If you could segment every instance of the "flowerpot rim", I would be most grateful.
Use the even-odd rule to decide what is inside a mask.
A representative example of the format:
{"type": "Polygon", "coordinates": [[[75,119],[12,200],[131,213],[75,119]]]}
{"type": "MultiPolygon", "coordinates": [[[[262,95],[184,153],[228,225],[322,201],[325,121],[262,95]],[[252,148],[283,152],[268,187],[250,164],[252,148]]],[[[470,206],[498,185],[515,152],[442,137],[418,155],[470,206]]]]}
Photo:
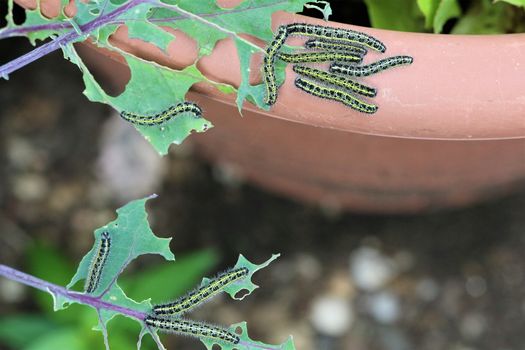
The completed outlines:
{"type": "MultiPolygon", "coordinates": [[[[525,74],[525,34],[481,35],[449,35],[401,32],[361,27],[318,19],[280,11],[273,14],[273,28],[286,23],[309,23],[356,30],[372,35],[385,43],[388,50],[383,54],[370,52],[365,59],[365,64],[390,56],[407,55],[414,57],[414,63],[408,66],[399,67],[362,79],[363,83],[376,87],[378,91],[378,96],[367,101],[379,105],[379,110],[374,115],[365,115],[339,103],[314,97],[299,90],[294,85],[295,74],[288,65],[285,83],[280,88],[277,102],[268,112],[246,102],[242,108],[267,116],[310,125],[364,134],[403,138],[438,140],[489,140],[525,138],[525,90],[520,82],[525,74]]],[[[176,69],[186,66],[196,59],[196,46],[192,39],[179,32],[174,44],[169,46],[166,54],[147,43],[127,37],[127,30],[121,28],[112,37],[112,43],[127,50],[140,57],[151,59],[176,69]]],[[[202,73],[215,81],[228,83],[238,86],[240,82],[240,68],[234,43],[230,38],[218,42],[210,56],[201,57],[197,64],[202,73]]],[[[192,89],[228,104],[235,104],[235,96],[226,95],[209,86],[198,84],[192,89]]],[[[41,4],[42,13],[55,13],[60,0],[43,0],[41,4]]],[[[252,72],[258,72],[261,60],[261,55],[252,60],[252,72]]],[[[27,0],[17,0],[23,7],[31,7],[35,1],[27,0]]],[[[256,83],[261,78],[254,73],[250,83],[256,83]]],[[[122,62],[117,54],[109,53],[110,57],[122,62]]],[[[293,44],[301,43],[294,38],[293,44]]]]}

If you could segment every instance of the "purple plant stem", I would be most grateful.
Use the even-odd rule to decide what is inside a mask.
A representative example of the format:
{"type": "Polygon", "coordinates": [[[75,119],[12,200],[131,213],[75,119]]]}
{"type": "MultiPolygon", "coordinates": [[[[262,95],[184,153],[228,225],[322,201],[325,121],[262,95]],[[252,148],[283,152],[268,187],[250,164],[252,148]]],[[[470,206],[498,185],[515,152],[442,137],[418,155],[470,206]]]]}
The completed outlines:
{"type": "Polygon", "coordinates": [[[0,264],[0,275],[10,279],[46,292],[50,292],[54,294],[63,296],[78,303],[93,306],[96,310],[104,309],[113,311],[141,321],[145,318],[146,314],[143,312],[116,305],[102,300],[100,298],[69,290],[65,288],[43,280],[33,276],[4,265],[0,264]]]}
{"type": "Polygon", "coordinates": [[[119,16],[137,5],[147,2],[149,0],[130,0],[130,1],[104,16],[100,16],[93,20],[81,26],[80,27],[81,33],[74,31],[64,34],[55,39],[50,42],[43,45],[20,57],[5,64],[0,67],[0,77],[7,78],[9,74],[46,55],[76,40],[86,33],[89,33],[95,29],[115,20],[119,16]]]}
{"type": "Polygon", "coordinates": [[[0,32],[0,39],[8,38],[10,37],[21,36],[27,33],[42,31],[48,30],[55,31],[62,29],[68,29],[72,28],[72,25],[68,23],[52,23],[46,24],[30,26],[23,26],[12,28],[7,29],[0,32]]]}
{"type": "MultiPolygon", "coordinates": [[[[73,28],[71,24],[67,23],[51,23],[49,24],[31,26],[23,26],[7,29],[3,31],[0,29],[0,39],[11,37],[25,35],[23,34],[34,32],[48,30],[54,31],[62,29],[69,29],[73,28]]],[[[284,0],[275,3],[240,9],[233,9],[226,12],[218,13],[208,13],[196,14],[199,16],[205,18],[210,18],[244,12],[248,10],[255,10],[269,7],[285,3],[284,0]]],[[[173,16],[175,17],[157,18],[151,18],[147,20],[153,23],[157,22],[164,23],[177,21],[186,18],[183,16],[173,16]]],[[[137,19],[121,19],[117,20],[112,20],[104,24],[122,24],[126,21],[134,21],[137,19]]]]}
{"type": "MultiPolygon", "coordinates": [[[[7,79],[9,74],[46,55],[78,39],[83,34],[72,31],[61,36],[48,43],[43,45],[24,55],[1,66],[0,67],[0,77],[7,79]]],[[[126,19],[118,20],[117,17],[137,5],[148,2],[159,4],[154,0],[132,0],[106,15],[101,15],[92,21],[80,26],[81,32],[88,33],[99,27],[108,24],[123,24],[126,19]]],[[[49,24],[18,28],[14,28],[4,31],[0,31],[0,39],[8,37],[16,36],[35,31],[52,30],[67,29],[72,28],[72,25],[64,23],[51,23],[49,24]]],[[[283,0],[273,4],[257,6],[243,9],[235,9],[228,12],[228,14],[267,7],[286,2],[283,0]]],[[[186,16],[179,16],[170,18],[154,19],[150,19],[151,22],[167,22],[174,21],[186,18],[186,16]]],[[[198,17],[216,17],[222,14],[210,13],[212,14],[199,14],[198,17]]]]}

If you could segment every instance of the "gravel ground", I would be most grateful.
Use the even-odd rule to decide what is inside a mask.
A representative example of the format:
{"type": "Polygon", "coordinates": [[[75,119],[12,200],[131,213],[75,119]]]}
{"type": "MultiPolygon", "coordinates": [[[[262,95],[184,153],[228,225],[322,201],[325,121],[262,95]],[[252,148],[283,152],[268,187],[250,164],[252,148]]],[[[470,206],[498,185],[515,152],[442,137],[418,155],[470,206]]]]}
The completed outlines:
{"type": "MultiPolygon", "coordinates": [[[[25,250],[34,240],[41,239],[54,243],[74,260],[78,260],[92,244],[91,231],[112,219],[116,208],[128,200],[157,191],[161,197],[151,202],[150,210],[156,232],[174,232],[173,250],[178,253],[209,247],[216,247],[225,258],[220,266],[230,266],[240,252],[258,261],[268,258],[271,253],[282,252],[282,259],[257,275],[257,282],[263,287],[240,304],[221,299],[197,311],[197,316],[225,324],[247,320],[254,338],[277,343],[293,333],[298,349],[305,350],[399,350],[469,349],[516,350],[525,349],[525,188],[509,197],[459,210],[438,212],[416,216],[371,216],[327,213],[314,207],[298,204],[232,180],[224,169],[213,168],[199,159],[188,144],[172,150],[167,158],[159,159],[138,135],[104,106],[88,102],[82,94],[80,72],[56,53],[13,74],[8,82],[0,81],[0,230],[0,262],[23,269],[25,250]]],[[[35,309],[20,289],[0,278],[0,316],[35,309]]],[[[30,49],[22,40],[0,41],[0,51],[15,56],[30,49]]],[[[193,340],[177,340],[177,350],[201,348],[193,340]]]]}

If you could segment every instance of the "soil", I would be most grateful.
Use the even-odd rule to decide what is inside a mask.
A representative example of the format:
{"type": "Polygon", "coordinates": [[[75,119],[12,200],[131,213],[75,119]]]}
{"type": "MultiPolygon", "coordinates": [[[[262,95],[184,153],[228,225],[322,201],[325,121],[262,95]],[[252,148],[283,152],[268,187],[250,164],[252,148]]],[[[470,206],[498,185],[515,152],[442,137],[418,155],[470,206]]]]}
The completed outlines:
{"type": "MultiPolygon", "coordinates": [[[[263,191],[243,182],[231,169],[215,167],[202,161],[189,142],[174,148],[164,160],[151,160],[158,171],[136,181],[147,184],[139,198],[155,191],[161,196],[149,205],[154,231],[174,236],[172,248],[177,254],[211,247],[217,249],[224,258],[218,269],[234,264],[239,252],[259,263],[278,251],[282,254],[277,262],[258,274],[256,279],[261,288],[241,303],[232,303],[225,299],[199,310],[199,315],[221,324],[247,320],[253,338],[276,343],[293,333],[298,350],[345,350],[524,349],[525,342],[525,188],[513,195],[459,210],[434,212],[415,216],[367,216],[308,206],[263,191]]],[[[58,247],[73,260],[79,260],[92,244],[91,231],[114,218],[114,210],[124,203],[127,190],[113,188],[108,178],[125,175],[125,171],[107,174],[97,165],[109,146],[101,138],[115,128],[124,128],[127,142],[146,143],[106,106],[89,102],[82,94],[81,74],[76,67],[64,61],[60,53],[54,53],[13,74],[9,80],[0,82],[0,262],[24,270],[25,249],[35,240],[44,240],[58,247]]],[[[9,301],[0,294],[0,316],[35,310],[36,306],[26,296],[9,301]]],[[[31,50],[25,40],[0,41],[3,61],[31,50]]],[[[173,340],[177,350],[201,348],[192,339],[173,340]]],[[[141,159],[154,159],[148,154],[133,164],[137,174],[146,174],[141,159]]]]}

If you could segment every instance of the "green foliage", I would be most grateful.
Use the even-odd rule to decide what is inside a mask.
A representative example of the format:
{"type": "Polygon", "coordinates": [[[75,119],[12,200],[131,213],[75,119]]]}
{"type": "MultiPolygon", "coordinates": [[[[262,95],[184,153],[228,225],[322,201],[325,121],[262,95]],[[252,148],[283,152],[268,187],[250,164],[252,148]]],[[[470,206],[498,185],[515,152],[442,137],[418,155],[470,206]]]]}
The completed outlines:
{"type": "MultiPolygon", "coordinates": [[[[244,347],[247,350],[257,349],[272,350],[295,350],[295,348],[292,337],[290,337],[283,343],[276,346],[270,346],[261,342],[255,341],[249,337],[246,322],[242,322],[237,324],[232,325],[229,329],[233,332],[239,334],[241,341],[252,345],[249,347],[244,347]]],[[[221,346],[223,350],[232,350],[244,348],[238,345],[227,345],[225,346],[221,346]]],[[[213,350],[214,343],[210,341],[203,341],[203,342],[208,350],[213,350]]]]}
{"type": "MultiPolygon", "coordinates": [[[[66,284],[75,270],[73,265],[69,262],[67,258],[62,255],[59,250],[42,242],[36,242],[33,246],[28,249],[26,259],[28,271],[34,275],[44,277],[47,281],[61,285],[66,284]]],[[[49,297],[35,290],[31,292],[34,294],[34,300],[39,304],[40,308],[50,314],[54,314],[53,310],[49,303],[49,297]]],[[[60,314],[59,318],[63,316],[71,319],[70,315],[60,314]]]]}
{"type": "Polygon", "coordinates": [[[515,6],[518,6],[525,7],[525,0],[495,0],[495,2],[500,2],[498,1],[506,2],[515,6]]]}
{"type": "Polygon", "coordinates": [[[473,0],[469,2],[467,10],[463,14],[458,0],[401,0],[397,1],[381,0],[364,0],[367,6],[372,25],[378,28],[405,31],[421,32],[430,31],[437,33],[442,33],[446,23],[457,18],[453,25],[451,32],[455,34],[492,34],[525,31],[523,20],[512,20],[515,13],[521,12],[521,19],[523,19],[524,11],[510,5],[525,7],[525,0],[502,0],[498,1],[484,0],[473,0]]]}
{"type": "MultiPolygon", "coordinates": [[[[75,341],[67,346],[67,350],[98,349],[103,347],[99,337],[91,331],[91,327],[97,322],[96,314],[90,309],[73,304],[67,312],[53,312],[49,304],[49,297],[41,292],[35,291],[39,306],[46,314],[27,314],[11,315],[0,319],[0,347],[7,346],[13,349],[24,350],[38,348],[44,350],[53,350],[57,348],[45,346],[67,339],[69,334],[74,334],[75,341]]],[[[215,267],[219,258],[216,252],[212,250],[203,250],[178,258],[176,264],[158,264],[119,278],[120,283],[132,299],[142,299],[150,297],[154,300],[167,300],[172,299],[192,289],[200,280],[201,276],[215,267]],[[170,283],[165,282],[170,279],[170,283]]],[[[44,279],[64,285],[71,277],[75,270],[73,265],[58,249],[39,243],[28,249],[27,256],[29,272],[44,279]]],[[[118,322],[110,324],[109,328],[111,349],[131,349],[136,347],[134,339],[139,329],[133,321],[121,318],[118,322]]],[[[148,343],[149,347],[143,345],[143,348],[153,349],[155,345],[148,343]]]]}
{"type": "MultiPolygon", "coordinates": [[[[237,104],[240,111],[246,98],[262,108],[267,108],[262,102],[263,90],[260,85],[253,86],[248,83],[251,56],[264,50],[245,39],[239,34],[248,34],[266,41],[272,39],[271,15],[276,11],[300,12],[307,3],[316,4],[317,0],[245,0],[233,8],[220,8],[214,0],[143,1],[91,0],[87,2],[76,1],[77,13],[71,20],[62,14],[56,18],[49,19],[42,16],[39,8],[26,11],[27,20],[18,27],[12,20],[12,11],[7,15],[7,25],[2,31],[26,28],[28,32],[18,33],[28,37],[31,42],[74,32],[81,34],[61,47],[65,57],[78,66],[82,73],[85,86],[84,94],[92,101],[108,104],[118,111],[125,111],[146,115],[157,113],[183,101],[188,90],[197,82],[211,84],[223,93],[237,93],[237,104]],[[219,40],[231,37],[235,41],[241,66],[241,83],[239,87],[217,83],[207,78],[198,70],[196,62],[183,69],[173,69],[135,56],[112,45],[109,39],[121,25],[127,25],[129,37],[152,44],[165,52],[176,37],[161,27],[165,27],[182,30],[197,42],[199,52],[197,60],[204,55],[209,55],[219,40]],[[89,39],[97,46],[115,52],[123,57],[131,70],[131,78],[122,94],[115,97],[108,95],[94,78],[71,44],[89,39]],[[107,20],[112,13],[117,13],[129,3],[134,3],[127,10],[107,20]],[[51,24],[62,26],[50,28],[40,26],[51,24]]],[[[182,115],[160,126],[135,126],[160,154],[166,154],[171,143],[180,144],[191,132],[202,132],[212,127],[211,123],[203,118],[195,118],[190,115],[182,115]]],[[[325,15],[329,14],[329,5],[320,0],[325,15]]],[[[69,1],[62,0],[63,7],[69,1]]]]}
{"type": "Polygon", "coordinates": [[[365,0],[371,21],[373,27],[403,31],[421,31],[424,26],[424,22],[422,16],[417,7],[415,0],[400,0],[396,1],[386,0],[365,0]]]}
{"type": "Polygon", "coordinates": [[[0,319],[0,345],[3,344],[7,345],[14,349],[25,349],[33,343],[35,339],[38,339],[48,334],[53,333],[56,328],[56,324],[44,317],[37,315],[23,314],[19,314],[0,319]]]}
{"type": "Polygon", "coordinates": [[[425,17],[425,27],[428,29],[433,29],[437,33],[441,32],[445,23],[450,19],[455,18],[461,15],[461,10],[457,1],[458,0],[416,0],[419,8],[425,17]]]}
{"type": "MultiPolygon", "coordinates": [[[[106,262],[100,283],[95,293],[104,291],[108,289],[110,295],[112,291],[112,288],[116,288],[115,280],[131,261],[142,255],[149,254],[156,254],[160,255],[166,259],[174,261],[175,257],[171,252],[169,246],[171,239],[159,238],[151,231],[147,218],[147,214],[145,210],[145,204],[149,197],[144,199],[133,201],[121,208],[117,210],[118,216],[116,220],[96,230],[94,234],[96,243],[100,239],[100,235],[104,232],[109,232],[111,239],[111,253],[106,262]]],[[[68,289],[79,281],[85,279],[88,273],[89,266],[97,249],[97,245],[95,244],[90,252],[86,254],[80,263],[77,271],[68,285],[68,289]]]]}
{"type": "Polygon", "coordinates": [[[434,32],[441,33],[446,22],[451,19],[459,17],[461,14],[461,9],[457,1],[458,0],[441,0],[438,5],[434,15],[433,26],[434,32]]]}
{"type": "MultiPolygon", "coordinates": [[[[139,345],[145,334],[151,334],[159,349],[163,349],[155,330],[145,327],[144,318],[152,309],[151,298],[158,300],[171,300],[197,284],[199,279],[211,266],[216,264],[218,257],[213,251],[203,251],[183,258],[179,263],[150,268],[129,276],[119,277],[133,260],[145,254],[157,254],[168,260],[175,260],[169,248],[170,239],[158,238],[150,229],[145,208],[148,198],[131,202],[117,210],[117,219],[94,231],[95,241],[93,247],[82,259],[68,287],[71,288],[87,276],[90,263],[99,246],[98,242],[103,232],[109,232],[111,243],[109,254],[103,268],[99,285],[93,293],[88,294],[57,286],[45,288],[55,299],[55,310],[73,308],[74,312],[49,313],[44,316],[24,315],[0,319],[0,342],[22,350],[32,349],[45,350],[63,348],[78,350],[100,348],[99,338],[94,336],[89,330],[93,325],[98,323],[95,329],[102,331],[105,343],[116,349],[136,348],[131,330],[135,328],[135,337],[139,333],[139,345]],[[131,322],[115,322],[108,328],[109,321],[119,315],[126,316],[131,322]],[[131,298],[125,294],[124,290],[130,293],[131,298]],[[16,336],[22,333],[24,337],[16,336]]],[[[71,265],[56,249],[39,244],[31,249],[30,267],[41,277],[48,277],[64,284],[65,272],[73,270],[71,265]]],[[[235,299],[240,300],[257,288],[251,279],[255,272],[269,265],[279,255],[275,255],[261,264],[253,264],[241,255],[234,268],[246,267],[249,275],[237,283],[229,285],[223,289],[235,299]]],[[[242,342],[236,345],[220,344],[223,350],[235,349],[242,350],[256,346],[261,349],[274,349],[293,350],[294,346],[291,338],[281,345],[269,345],[249,339],[246,323],[231,325],[231,330],[240,329],[242,342]]],[[[201,339],[205,346],[212,350],[213,344],[207,339],[201,339]]],[[[205,278],[199,283],[206,284],[209,280],[205,278]]],[[[155,345],[149,341],[149,348],[155,345]]]]}
{"type": "Polygon", "coordinates": [[[481,34],[492,34],[516,32],[521,32],[525,31],[525,24],[523,20],[525,12],[507,3],[501,2],[494,3],[490,0],[480,0],[475,5],[470,7],[463,17],[461,17],[451,32],[454,34],[468,34],[472,33],[481,34]],[[521,11],[521,18],[518,16],[521,11]]]}

